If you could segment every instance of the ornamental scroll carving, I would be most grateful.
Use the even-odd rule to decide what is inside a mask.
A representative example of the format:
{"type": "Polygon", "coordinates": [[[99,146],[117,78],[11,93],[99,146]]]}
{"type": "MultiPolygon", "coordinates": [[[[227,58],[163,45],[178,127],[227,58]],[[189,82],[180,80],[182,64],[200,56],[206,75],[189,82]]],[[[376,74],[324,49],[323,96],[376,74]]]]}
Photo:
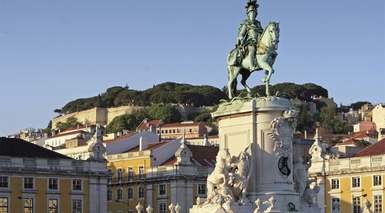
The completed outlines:
{"type": "Polygon", "coordinates": [[[276,160],[276,165],[280,175],[287,178],[292,174],[292,163],[291,165],[292,157],[292,148],[293,134],[296,127],[296,120],[297,112],[294,110],[287,110],[282,113],[282,116],[275,118],[271,123],[271,132],[270,136],[272,137],[274,145],[274,149],[276,160]]]}

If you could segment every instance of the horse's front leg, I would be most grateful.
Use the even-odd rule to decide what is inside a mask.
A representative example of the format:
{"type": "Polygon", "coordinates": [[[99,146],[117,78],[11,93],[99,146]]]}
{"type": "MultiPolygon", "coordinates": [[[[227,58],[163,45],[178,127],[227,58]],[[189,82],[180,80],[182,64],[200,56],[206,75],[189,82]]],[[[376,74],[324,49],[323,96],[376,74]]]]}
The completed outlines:
{"type": "Polygon", "coordinates": [[[228,82],[227,86],[228,92],[228,96],[230,100],[232,99],[234,94],[233,95],[234,88],[233,88],[234,86],[233,81],[236,80],[236,74],[234,72],[234,68],[231,66],[229,66],[227,67],[228,71],[228,82]]]}
{"type": "Polygon", "coordinates": [[[269,84],[271,76],[274,72],[273,68],[272,67],[267,61],[267,55],[265,54],[266,55],[259,56],[259,64],[262,69],[265,70],[265,76],[262,80],[262,81],[265,85],[266,95],[270,97],[269,84]]]}
{"type": "Polygon", "coordinates": [[[246,82],[251,73],[247,71],[243,73],[242,72],[242,76],[241,83],[245,88],[247,92],[248,97],[251,97],[251,89],[247,84],[246,82]]]}

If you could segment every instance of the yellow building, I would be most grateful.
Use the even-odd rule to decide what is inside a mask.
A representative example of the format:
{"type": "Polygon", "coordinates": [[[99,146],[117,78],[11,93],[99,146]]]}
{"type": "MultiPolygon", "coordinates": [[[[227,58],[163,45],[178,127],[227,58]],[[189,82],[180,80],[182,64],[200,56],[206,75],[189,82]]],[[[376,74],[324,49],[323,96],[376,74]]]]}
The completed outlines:
{"type": "Polygon", "coordinates": [[[4,138],[0,138],[0,213],[18,213],[22,212],[31,213],[37,212],[38,213],[48,212],[53,213],[69,213],[73,212],[80,213],[105,213],[107,210],[106,200],[107,182],[108,173],[105,162],[89,161],[82,161],[71,159],[65,156],[19,139],[4,138]]]}
{"type": "MultiPolygon", "coordinates": [[[[318,174],[314,172],[314,166],[312,172],[310,172],[310,176],[316,176],[323,185],[321,192],[324,192],[324,198],[321,197],[321,201],[324,199],[324,204],[325,212],[329,213],[342,212],[350,212],[357,213],[366,212],[381,213],[385,211],[384,206],[384,196],[385,160],[385,139],[384,139],[356,153],[353,157],[347,158],[324,159],[318,166],[320,169],[318,174]]],[[[313,162],[317,168],[317,162],[313,162]]]]}
{"type": "Polygon", "coordinates": [[[108,213],[136,212],[135,208],[139,201],[144,208],[151,206],[155,212],[164,213],[168,212],[168,206],[172,203],[181,207],[182,212],[187,212],[192,206],[198,196],[204,198],[206,195],[206,181],[207,175],[213,168],[215,164],[214,160],[218,151],[218,147],[208,146],[197,146],[181,144],[180,141],[162,142],[145,145],[145,142],[131,149],[126,152],[112,155],[108,155],[108,167],[113,177],[109,178],[108,199],[108,213]]]}

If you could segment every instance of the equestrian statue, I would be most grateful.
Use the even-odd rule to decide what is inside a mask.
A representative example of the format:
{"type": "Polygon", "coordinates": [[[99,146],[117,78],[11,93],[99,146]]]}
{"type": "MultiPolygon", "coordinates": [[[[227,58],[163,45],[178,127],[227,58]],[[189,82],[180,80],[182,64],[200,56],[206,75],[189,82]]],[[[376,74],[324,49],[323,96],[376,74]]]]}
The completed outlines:
{"type": "Polygon", "coordinates": [[[279,23],[275,22],[271,22],[263,29],[260,22],[256,19],[258,5],[256,0],[249,0],[246,5],[247,15],[247,19],[242,22],[239,28],[236,47],[229,52],[227,59],[228,81],[227,88],[228,86],[228,96],[231,101],[236,94],[237,88],[237,77],[240,73],[242,77],[240,82],[245,88],[249,97],[251,94],[251,90],[246,81],[252,72],[261,70],[265,70],[265,76],[262,81],[265,85],[266,92],[266,96],[270,96],[269,87],[270,78],[274,71],[272,67],[275,61],[277,54],[276,50],[277,50],[279,39],[279,23]]]}

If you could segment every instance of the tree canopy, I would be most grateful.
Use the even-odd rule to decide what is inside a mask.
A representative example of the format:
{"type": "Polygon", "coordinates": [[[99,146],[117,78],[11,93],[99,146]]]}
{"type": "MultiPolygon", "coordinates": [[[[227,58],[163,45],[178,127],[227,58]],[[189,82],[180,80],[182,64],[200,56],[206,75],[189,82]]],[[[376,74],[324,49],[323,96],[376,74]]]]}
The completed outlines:
{"type": "Polygon", "coordinates": [[[196,86],[188,84],[182,84],[170,82],[166,82],[152,87],[146,90],[142,91],[133,90],[126,87],[115,86],[107,89],[106,92],[93,97],[77,99],[66,104],[61,111],[64,113],[69,113],[93,108],[94,107],[116,107],[126,105],[148,106],[152,104],[167,104],[171,103],[176,104],[186,104],[196,106],[213,106],[218,104],[219,100],[225,98],[226,96],[220,89],[210,86],[205,85],[201,86],[196,86]]]}

